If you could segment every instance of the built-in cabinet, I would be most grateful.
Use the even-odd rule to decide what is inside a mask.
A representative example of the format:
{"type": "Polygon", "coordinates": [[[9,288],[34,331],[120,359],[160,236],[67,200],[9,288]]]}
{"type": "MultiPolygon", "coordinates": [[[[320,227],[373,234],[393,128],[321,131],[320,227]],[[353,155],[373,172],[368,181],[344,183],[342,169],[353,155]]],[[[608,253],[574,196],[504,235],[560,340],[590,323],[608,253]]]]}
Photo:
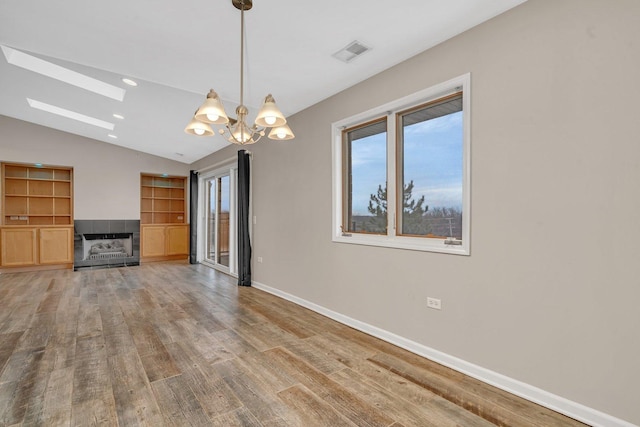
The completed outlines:
{"type": "Polygon", "coordinates": [[[51,228],[47,227],[2,227],[0,235],[2,254],[2,267],[25,267],[48,266],[60,266],[66,268],[70,268],[73,261],[73,229],[68,227],[51,228]]]}
{"type": "Polygon", "coordinates": [[[68,167],[2,163],[2,203],[1,207],[2,223],[0,227],[0,266],[5,269],[68,268],[73,266],[73,169],[68,167]]]}
{"type": "Polygon", "coordinates": [[[186,193],[187,177],[182,177],[141,174],[141,261],[153,261],[177,259],[186,259],[189,252],[189,226],[186,220],[186,193]]]}
{"type": "Polygon", "coordinates": [[[29,266],[37,264],[38,257],[37,250],[37,228],[11,228],[3,227],[0,231],[0,239],[2,243],[2,267],[8,267],[29,266]]]}

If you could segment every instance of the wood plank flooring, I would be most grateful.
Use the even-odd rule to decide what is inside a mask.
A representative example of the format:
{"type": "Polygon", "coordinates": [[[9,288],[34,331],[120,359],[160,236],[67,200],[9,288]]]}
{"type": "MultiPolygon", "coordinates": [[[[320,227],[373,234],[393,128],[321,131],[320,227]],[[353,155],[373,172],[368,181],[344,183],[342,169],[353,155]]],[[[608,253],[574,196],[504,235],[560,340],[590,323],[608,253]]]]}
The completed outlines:
{"type": "Polygon", "coordinates": [[[0,274],[0,426],[369,426],[373,427],[446,426],[578,426],[583,424],[523,400],[254,288],[237,288],[234,280],[206,267],[181,263],[153,263],[134,267],[75,272],[69,270],[0,274]]]}

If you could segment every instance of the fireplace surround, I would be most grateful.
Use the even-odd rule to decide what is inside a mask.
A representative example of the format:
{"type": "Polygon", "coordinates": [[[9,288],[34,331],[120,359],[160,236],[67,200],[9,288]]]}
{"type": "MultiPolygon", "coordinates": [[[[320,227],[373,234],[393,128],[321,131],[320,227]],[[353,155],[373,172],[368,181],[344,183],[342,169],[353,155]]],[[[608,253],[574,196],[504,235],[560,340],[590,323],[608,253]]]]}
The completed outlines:
{"type": "Polygon", "coordinates": [[[87,269],[95,269],[139,265],[140,253],[140,220],[74,220],[74,270],[87,269]]]}

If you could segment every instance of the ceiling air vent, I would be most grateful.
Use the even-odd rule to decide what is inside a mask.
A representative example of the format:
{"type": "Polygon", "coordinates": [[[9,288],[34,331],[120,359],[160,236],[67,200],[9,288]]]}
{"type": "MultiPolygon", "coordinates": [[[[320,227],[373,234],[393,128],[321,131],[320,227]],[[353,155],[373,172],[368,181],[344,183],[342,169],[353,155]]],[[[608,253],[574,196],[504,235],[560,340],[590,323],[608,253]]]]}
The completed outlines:
{"type": "Polygon", "coordinates": [[[345,47],[332,55],[334,57],[346,63],[348,63],[371,49],[358,41],[353,41],[345,47]]]}

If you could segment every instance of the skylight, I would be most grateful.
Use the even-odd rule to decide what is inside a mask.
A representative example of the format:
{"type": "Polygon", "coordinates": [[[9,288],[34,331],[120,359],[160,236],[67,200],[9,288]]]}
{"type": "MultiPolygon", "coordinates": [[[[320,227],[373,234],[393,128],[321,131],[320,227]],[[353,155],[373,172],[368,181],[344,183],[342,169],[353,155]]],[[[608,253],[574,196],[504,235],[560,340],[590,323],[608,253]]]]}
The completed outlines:
{"type": "Polygon", "coordinates": [[[112,123],[88,116],[52,105],[44,103],[40,101],[34,100],[27,98],[30,107],[54,114],[68,118],[88,124],[110,130],[114,129],[115,125],[112,123]]]}
{"type": "Polygon", "coordinates": [[[123,101],[126,90],[121,88],[54,64],[0,44],[1,48],[8,63],[37,73],[75,86],[101,95],[119,101],[123,101]]]}

